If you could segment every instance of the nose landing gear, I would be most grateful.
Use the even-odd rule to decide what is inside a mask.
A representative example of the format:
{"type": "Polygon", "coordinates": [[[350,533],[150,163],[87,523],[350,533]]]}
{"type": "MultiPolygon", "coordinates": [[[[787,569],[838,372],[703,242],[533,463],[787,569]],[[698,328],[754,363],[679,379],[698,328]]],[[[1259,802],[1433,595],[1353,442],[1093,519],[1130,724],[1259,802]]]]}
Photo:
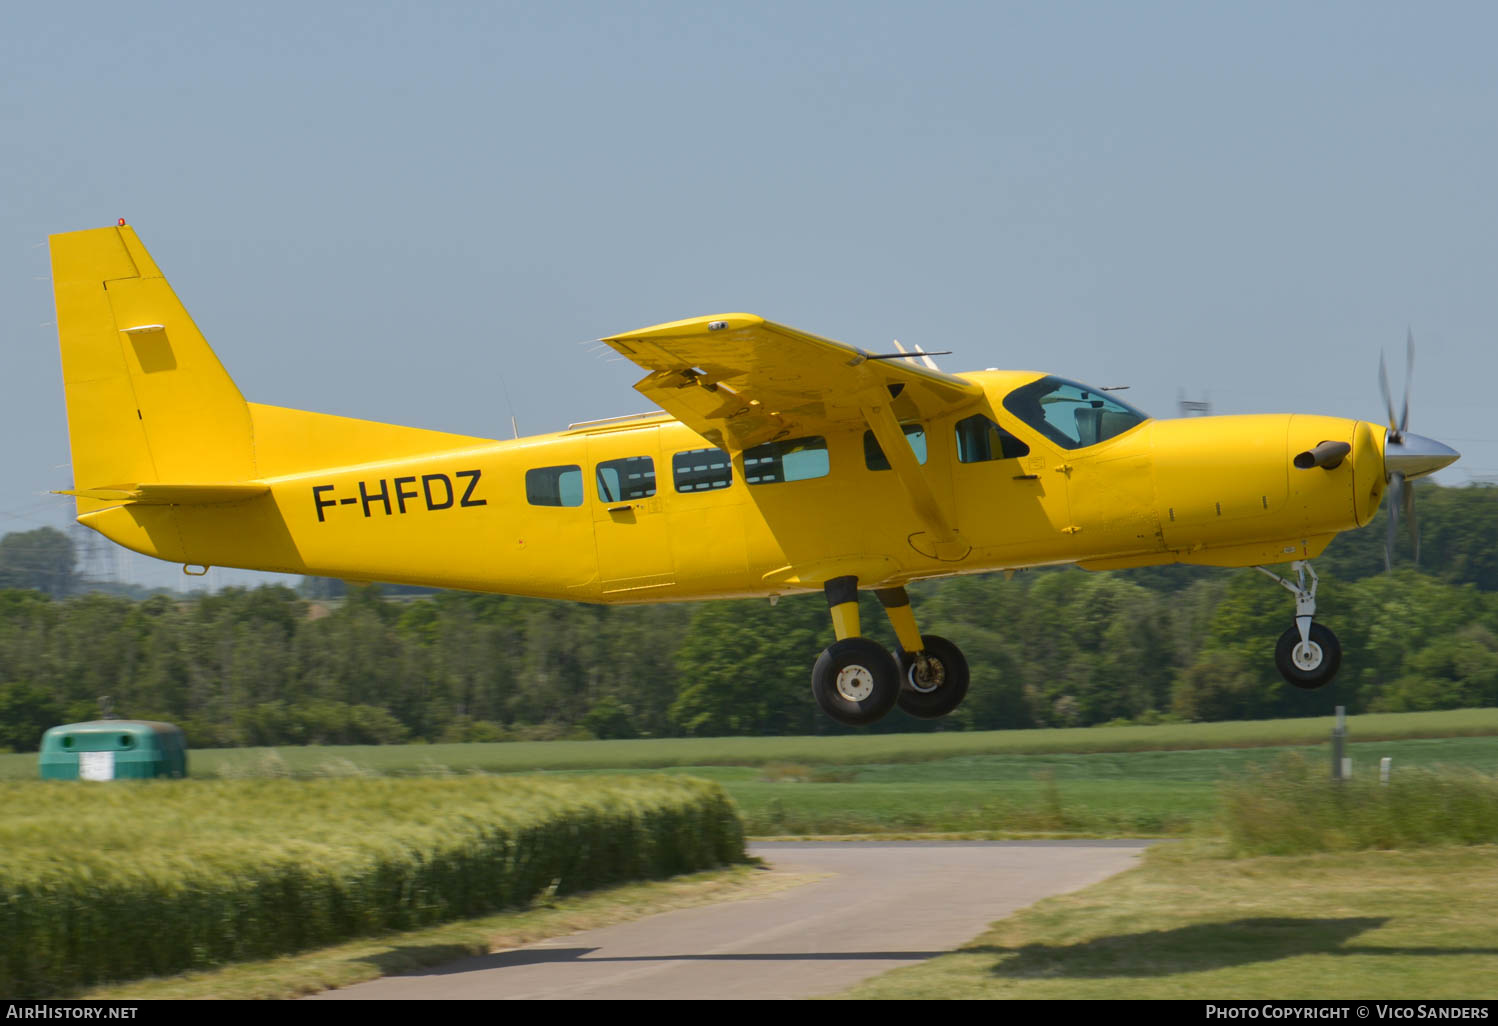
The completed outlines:
{"type": "Polygon", "coordinates": [[[1275,665],[1287,682],[1298,688],[1310,690],[1322,687],[1334,678],[1340,666],[1341,646],[1334,633],[1324,626],[1313,621],[1316,608],[1315,600],[1318,578],[1308,561],[1298,560],[1290,564],[1297,577],[1293,582],[1263,567],[1255,567],[1292,593],[1296,599],[1295,623],[1280,636],[1275,649],[1275,665]]]}
{"type": "Polygon", "coordinates": [[[968,665],[957,646],[941,637],[919,634],[904,587],[876,590],[902,648],[895,657],[875,641],[860,636],[856,577],[842,577],[828,581],[824,587],[838,640],[819,656],[812,673],[813,693],[820,707],[833,719],[850,726],[865,726],[878,720],[897,704],[909,714],[921,718],[936,718],[954,711],[966,695],[969,681],[968,665]]]}

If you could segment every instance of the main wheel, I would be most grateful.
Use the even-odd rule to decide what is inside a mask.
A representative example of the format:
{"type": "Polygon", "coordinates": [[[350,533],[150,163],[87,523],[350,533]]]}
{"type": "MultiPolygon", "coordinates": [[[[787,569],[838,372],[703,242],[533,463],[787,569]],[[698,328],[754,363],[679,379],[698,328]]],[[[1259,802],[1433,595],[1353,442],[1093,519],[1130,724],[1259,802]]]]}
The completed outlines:
{"type": "Polygon", "coordinates": [[[957,708],[967,693],[970,676],[965,658],[956,645],[938,636],[922,635],[925,651],[923,659],[901,651],[897,657],[901,675],[898,704],[907,714],[924,719],[934,719],[948,714],[957,708]]]}
{"type": "Polygon", "coordinates": [[[1308,644],[1302,643],[1298,628],[1293,625],[1281,635],[1276,646],[1275,659],[1277,668],[1287,682],[1298,688],[1309,690],[1324,686],[1334,678],[1340,666],[1341,646],[1333,632],[1320,624],[1313,622],[1310,627],[1308,644]]]}
{"type": "Polygon", "coordinates": [[[879,720],[895,705],[900,689],[898,668],[890,653],[876,642],[866,638],[850,638],[835,642],[820,654],[812,673],[812,689],[819,706],[834,720],[849,726],[864,726],[879,720]]]}

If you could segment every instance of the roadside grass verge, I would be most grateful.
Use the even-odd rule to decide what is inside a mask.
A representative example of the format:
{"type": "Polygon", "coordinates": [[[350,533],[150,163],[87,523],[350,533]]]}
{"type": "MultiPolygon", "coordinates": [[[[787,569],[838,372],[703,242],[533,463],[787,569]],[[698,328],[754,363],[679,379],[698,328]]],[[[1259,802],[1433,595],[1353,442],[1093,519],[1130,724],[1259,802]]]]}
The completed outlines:
{"type": "Polygon", "coordinates": [[[1371,774],[1338,781],[1300,757],[1290,756],[1225,786],[1220,820],[1231,855],[1283,855],[1319,852],[1498,843],[1498,777],[1473,771],[1409,769],[1392,775],[1386,785],[1371,774]]]}
{"type": "Polygon", "coordinates": [[[415,931],[390,934],[278,958],[245,962],[216,969],[93,988],[77,996],[86,1000],[240,999],[287,999],[443,964],[590,929],[599,928],[671,910],[766,896],[814,880],[815,876],[785,873],[758,866],[740,866],[540,901],[528,908],[415,931]]]}
{"type": "Polygon", "coordinates": [[[582,891],[628,880],[658,878],[744,860],[743,835],[732,802],[710,781],[658,776],[578,779],[474,776],[450,779],[384,779],[201,781],[134,781],[104,786],[43,780],[0,784],[0,990],[11,997],[62,996],[86,985],[258,958],[395,929],[407,929],[527,904],[540,896],[582,891]]]}
{"type": "MultiPolygon", "coordinates": [[[[370,746],[326,746],[193,750],[189,754],[190,774],[196,777],[388,775],[428,775],[445,772],[519,772],[543,770],[626,770],[715,765],[857,765],[916,762],[967,756],[1189,750],[1320,744],[1331,734],[1332,717],[1285,720],[922,734],[856,734],[824,737],[708,738],[370,746]]],[[[1498,735],[1498,708],[1349,716],[1349,736],[1358,741],[1498,735]]],[[[36,778],[36,754],[0,755],[0,778],[36,778]]]]}
{"type": "Polygon", "coordinates": [[[1105,999],[1110,1000],[1209,999],[1494,999],[1498,969],[1498,845],[1228,859],[1220,842],[1194,841],[1160,845],[1146,852],[1141,866],[1077,893],[1050,898],[1006,918],[959,951],[867,981],[839,997],[897,999],[1105,999]]]}

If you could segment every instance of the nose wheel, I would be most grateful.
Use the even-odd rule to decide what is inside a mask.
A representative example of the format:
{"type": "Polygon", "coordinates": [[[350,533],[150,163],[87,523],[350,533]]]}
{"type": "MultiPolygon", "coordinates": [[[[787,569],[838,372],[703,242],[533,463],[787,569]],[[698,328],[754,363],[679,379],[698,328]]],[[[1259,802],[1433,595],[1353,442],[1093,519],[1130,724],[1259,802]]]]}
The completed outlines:
{"type": "Polygon", "coordinates": [[[1322,687],[1333,679],[1339,669],[1342,651],[1340,643],[1333,632],[1324,626],[1313,622],[1310,626],[1308,639],[1302,641],[1299,626],[1292,626],[1281,635],[1275,649],[1275,665],[1287,682],[1298,688],[1311,690],[1322,687]]]}
{"type": "Polygon", "coordinates": [[[1280,636],[1275,649],[1275,666],[1287,682],[1298,688],[1310,690],[1322,687],[1334,678],[1339,669],[1342,651],[1340,643],[1331,630],[1313,621],[1318,578],[1307,560],[1290,564],[1297,577],[1293,582],[1262,567],[1255,567],[1294,594],[1296,601],[1295,623],[1280,636]]]}

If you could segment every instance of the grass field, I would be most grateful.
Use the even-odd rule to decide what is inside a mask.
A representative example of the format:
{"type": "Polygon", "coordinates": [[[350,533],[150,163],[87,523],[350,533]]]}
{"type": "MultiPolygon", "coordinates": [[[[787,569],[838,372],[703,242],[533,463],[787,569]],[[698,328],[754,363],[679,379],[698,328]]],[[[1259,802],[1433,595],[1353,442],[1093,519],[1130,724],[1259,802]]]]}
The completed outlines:
{"type": "Polygon", "coordinates": [[[1296,755],[1239,775],[1226,783],[1214,833],[1151,848],[1139,867],[1079,892],[1048,899],[1009,917],[957,952],[867,982],[845,996],[886,998],[1331,999],[1493,999],[1498,993],[1498,807],[1498,775],[1460,768],[1408,769],[1385,784],[1370,776],[1338,781],[1296,755]]]}
{"type": "MultiPolygon", "coordinates": [[[[946,833],[987,836],[1172,836],[1211,819],[1218,807],[1220,783],[1292,751],[1282,739],[1293,738],[1310,759],[1329,762],[1330,719],[930,735],[873,735],[820,738],[752,738],[216,750],[190,753],[193,778],[330,777],[373,775],[441,775],[545,770],[567,774],[654,768],[717,780],[736,802],[751,836],[946,833]]],[[[1498,709],[1351,718],[1349,726],[1355,775],[1375,773],[1380,757],[1393,757],[1396,773],[1415,766],[1452,765],[1498,773],[1498,709]],[[1457,736],[1424,737],[1446,731],[1457,736]]],[[[35,755],[0,756],[0,774],[35,777],[35,755]]]]}
{"type": "MultiPolygon", "coordinates": [[[[1410,766],[1386,788],[1367,776],[1334,785],[1316,764],[1281,753],[1264,769],[1264,753],[1233,752],[1221,767],[1229,803],[1213,823],[1223,833],[1160,845],[1148,852],[1141,867],[1074,894],[1049,899],[1002,921],[957,952],[871,980],[842,996],[863,998],[1352,999],[1491,999],[1498,994],[1498,844],[1235,857],[1234,819],[1262,825],[1249,838],[1311,849],[1380,843],[1357,827],[1384,824],[1389,809],[1411,822],[1408,809],[1444,810],[1475,794],[1481,805],[1462,807],[1458,820],[1498,838],[1498,778],[1466,769],[1430,773],[1410,766]],[[1233,794],[1253,800],[1233,805],[1233,794]]],[[[742,896],[753,881],[740,873],[690,882],[650,885],[582,897],[557,909],[545,908],[270,961],[90,993],[88,997],[276,997],[341,984],[481,950],[523,943],[696,900],[742,896]]],[[[1166,755],[1149,761],[1140,754],[1052,760],[1056,780],[1090,780],[1112,758],[1114,770],[1148,771],[1159,783],[1205,769],[1166,755]]],[[[1495,753],[1473,741],[1401,742],[1404,762],[1425,762],[1476,766],[1495,753]]],[[[806,787],[794,766],[767,767],[776,787],[806,787]]],[[[1001,777],[1015,770],[976,759],[967,764],[968,777],[1001,777]]],[[[867,767],[864,772],[906,774],[916,767],[867,767]]],[[[723,776],[756,772],[745,768],[718,768],[723,776]]],[[[1410,838],[1417,845],[1443,839],[1410,838]]],[[[941,763],[920,767],[938,774],[941,763]]]]}
{"type": "MultiPolygon", "coordinates": [[[[926,761],[976,755],[1078,754],[1140,751],[1193,750],[1319,744],[1329,737],[1333,721],[1330,717],[1264,721],[927,734],[860,734],[825,737],[707,738],[429,745],[254,748],[190,751],[190,770],[193,776],[325,776],[364,772],[423,775],[442,772],[529,772],[541,770],[611,769],[621,770],[769,764],[856,765],[926,761]]],[[[1348,719],[1350,735],[1356,741],[1498,735],[1498,708],[1356,716],[1348,719]]],[[[36,778],[36,754],[0,754],[0,779],[36,778]]]]}
{"type": "Polygon", "coordinates": [[[878,977],[839,996],[861,998],[940,999],[1487,999],[1498,998],[1498,846],[1229,859],[1211,842],[1160,845],[1148,852],[1142,866],[1074,894],[1050,898],[1007,918],[957,952],[878,977]]]}
{"type": "MultiPolygon", "coordinates": [[[[1354,781],[1339,791],[1383,812],[1290,839],[1231,832],[1224,815],[1268,822],[1322,821],[1348,803],[1326,802],[1330,720],[974,734],[250,750],[193,753],[193,775],[233,781],[248,778],[449,777],[543,769],[560,778],[590,777],[608,770],[650,768],[717,781],[733,799],[752,836],[951,834],[974,836],[1190,836],[1191,840],[1154,849],[1141,868],[1074,895],[1052,899],[1006,920],[961,952],[872,981],[851,994],[860,997],[1491,997],[1498,992],[1498,944],[1490,924],[1498,910],[1498,846],[1476,846],[1264,856],[1254,850],[1354,849],[1415,823],[1373,783],[1380,758],[1393,758],[1396,789],[1434,766],[1489,778],[1457,797],[1481,805],[1479,819],[1498,818],[1489,788],[1498,768],[1498,710],[1352,718],[1354,781]],[[1259,786],[1296,754],[1304,761],[1302,790],[1259,786]]],[[[281,966],[295,980],[325,972],[370,974],[388,961],[377,943],[360,948],[376,954],[336,956],[336,970],[281,966]]],[[[36,756],[0,756],[0,776],[32,777],[36,756]]],[[[251,966],[239,976],[245,996],[278,992],[251,966]]],[[[49,785],[16,781],[22,792],[49,785]]]]}
{"type": "MultiPolygon", "coordinates": [[[[1048,834],[1103,836],[1178,836],[1212,820],[1219,808],[1222,784],[1296,752],[1330,769],[1330,745],[1317,748],[1268,748],[1063,755],[970,756],[921,762],[822,767],[775,764],[763,767],[695,767],[685,772],[719,781],[738,805],[751,836],[932,833],[1002,836],[1048,834]]],[[[1397,774],[1421,767],[1448,766],[1498,774],[1498,738],[1454,738],[1361,743],[1348,746],[1356,776],[1375,776],[1380,758],[1391,757],[1397,774]]]]}

